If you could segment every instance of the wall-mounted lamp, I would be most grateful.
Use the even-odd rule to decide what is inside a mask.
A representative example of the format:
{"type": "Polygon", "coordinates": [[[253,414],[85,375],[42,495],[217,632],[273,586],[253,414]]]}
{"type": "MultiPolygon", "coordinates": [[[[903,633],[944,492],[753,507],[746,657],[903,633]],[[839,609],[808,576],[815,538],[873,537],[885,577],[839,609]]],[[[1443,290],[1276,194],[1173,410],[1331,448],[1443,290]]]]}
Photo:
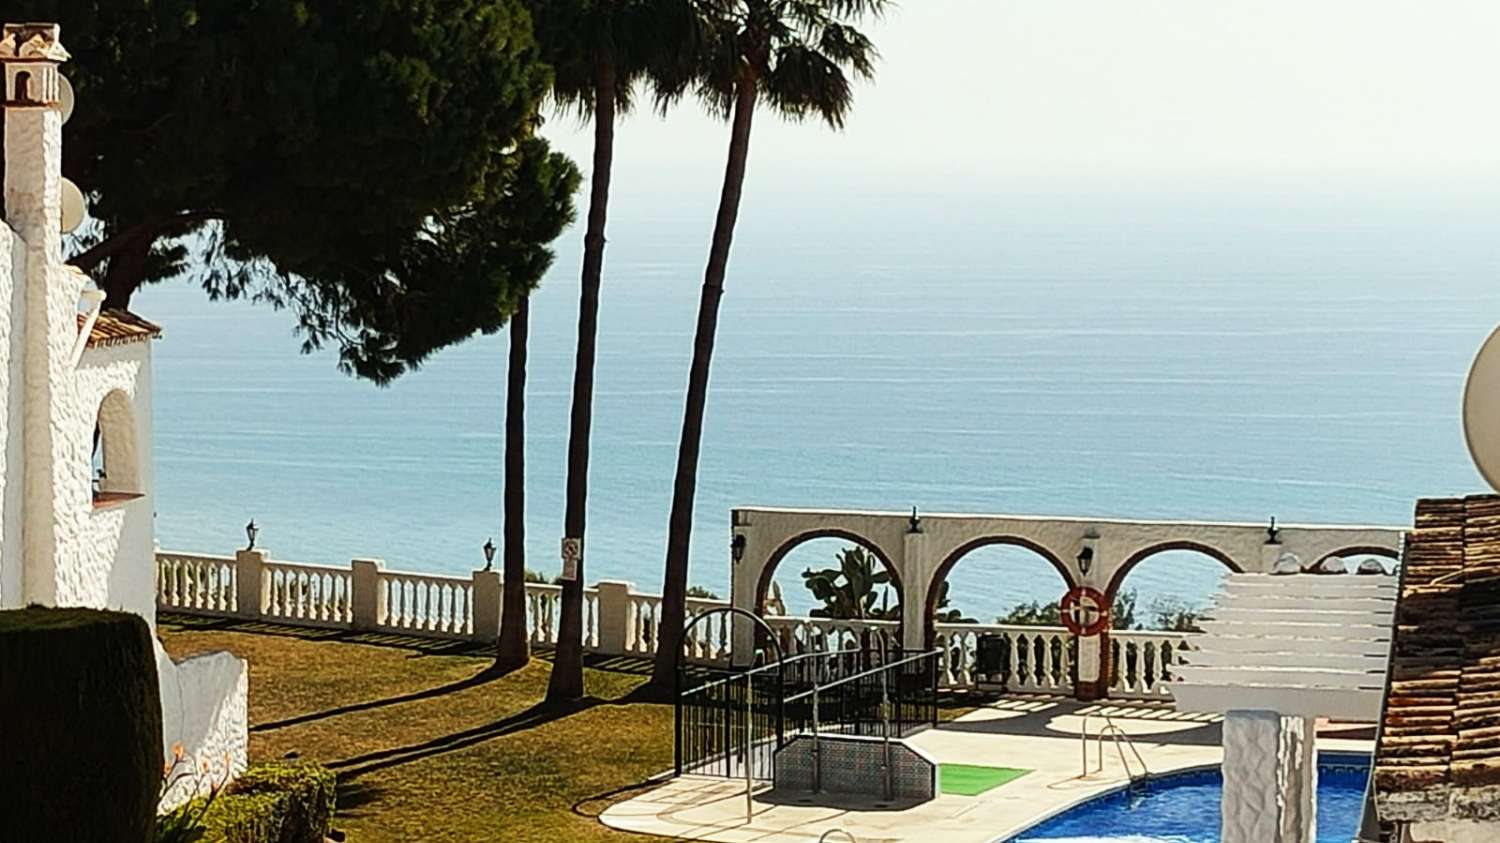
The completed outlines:
{"type": "Polygon", "coordinates": [[[250,550],[254,549],[257,536],[260,531],[253,518],[246,525],[245,530],[248,540],[248,544],[246,550],[250,550]]]}
{"type": "Polygon", "coordinates": [[[493,543],[492,538],[488,538],[482,547],[483,555],[485,559],[485,563],[484,571],[491,571],[493,561],[496,551],[496,547],[493,543]]]}
{"type": "Polygon", "coordinates": [[[921,521],[918,515],[917,507],[913,506],[911,515],[909,521],[908,534],[914,534],[922,533],[921,521]]]}
{"type": "Polygon", "coordinates": [[[1094,555],[1094,549],[1090,546],[1086,546],[1081,549],[1076,558],[1079,566],[1080,572],[1086,576],[1091,568],[1094,555]]]}
{"type": "Polygon", "coordinates": [[[1280,544],[1279,534],[1279,530],[1276,525],[1276,517],[1272,515],[1267,530],[1267,539],[1266,544],[1275,545],[1280,544]]]}
{"type": "Polygon", "coordinates": [[[745,551],[747,542],[744,534],[735,534],[730,543],[732,558],[735,563],[739,563],[743,558],[745,551]]]}

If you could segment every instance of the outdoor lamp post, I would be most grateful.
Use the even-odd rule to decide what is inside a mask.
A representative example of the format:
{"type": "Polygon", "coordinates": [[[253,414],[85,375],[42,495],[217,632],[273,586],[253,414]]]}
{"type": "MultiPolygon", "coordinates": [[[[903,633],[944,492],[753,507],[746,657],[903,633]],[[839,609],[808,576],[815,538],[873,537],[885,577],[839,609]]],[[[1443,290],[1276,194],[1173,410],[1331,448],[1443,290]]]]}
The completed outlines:
{"type": "Polygon", "coordinates": [[[245,531],[247,536],[248,542],[246,550],[254,550],[256,539],[260,530],[253,518],[246,524],[245,531]]]}
{"type": "Polygon", "coordinates": [[[732,558],[735,563],[742,561],[745,551],[747,542],[744,534],[735,534],[730,543],[732,558]]]}
{"type": "Polygon", "coordinates": [[[487,572],[492,570],[492,564],[496,551],[496,547],[493,543],[492,538],[488,538],[482,547],[483,555],[485,559],[485,566],[483,570],[487,572]]]}

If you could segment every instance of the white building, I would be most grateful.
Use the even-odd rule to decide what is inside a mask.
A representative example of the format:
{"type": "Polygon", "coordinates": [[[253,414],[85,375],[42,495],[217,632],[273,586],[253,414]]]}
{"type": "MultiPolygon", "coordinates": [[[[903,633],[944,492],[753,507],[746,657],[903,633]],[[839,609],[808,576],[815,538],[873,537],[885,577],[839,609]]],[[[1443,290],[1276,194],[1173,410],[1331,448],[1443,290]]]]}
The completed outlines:
{"type": "MultiPolygon", "coordinates": [[[[54,24],[6,24],[0,42],[0,62],[4,68],[4,221],[0,228],[0,444],[0,609],[33,604],[116,608],[139,613],[155,628],[155,581],[152,466],[151,340],[161,333],[156,326],[126,311],[103,309],[103,294],[81,273],[63,263],[60,246],[64,181],[61,173],[65,88],[58,66],[67,59],[54,24]]],[[[243,661],[221,652],[175,664],[157,643],[157,659],[164,715],[164,758],[178,742],[197,761],[208,760],[212,769],[201,783],[243,769],[246,761],[246,667],[243,661]]],[[[169,802],[187,795],[193,782],[184,779],[169,802]]]]}

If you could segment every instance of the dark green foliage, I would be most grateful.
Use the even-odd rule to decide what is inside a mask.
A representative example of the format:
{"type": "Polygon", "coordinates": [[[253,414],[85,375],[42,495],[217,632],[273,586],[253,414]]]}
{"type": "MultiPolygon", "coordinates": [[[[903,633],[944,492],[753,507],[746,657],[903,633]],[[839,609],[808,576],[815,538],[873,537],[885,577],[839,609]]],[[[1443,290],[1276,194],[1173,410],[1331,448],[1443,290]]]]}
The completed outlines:
{"type": "Polygon", "coordinates": [[[689,587],[686,591],[686,596],[690,598],[708,600],[717,600],[721,599],[719,595],[713,591],[703,586],[695,585],[689,587]]]}
{"type": "Polygon", "coordinates": [[[318,765],[299,763],[272,763],[252,767],[216,798],[203,797],[188,804],[177,812],[200,816],[204,843],[322,843],[330,828],[336,802],[336,775],[318,765]]]}
{"type": "Polygon", "coordinates": [[[381,382],[395,377],[441,347],[500,328],[552,258],[547,245],[570,220],[577,170],[533,135],[549,84],[524,0],[294,0],[231,2],[206,0],[19,0],[6,11],[12,20],[58,20],[72,60],[63,68],[77,91],[77,110],[65,129],[64,172],[86,192],[99,227],[79,238],[74,262],[99,279],[114,306],[125,306],[138,285],[192,271],[211,296],[248,297],[292,310],[307,349],[333,344],[345,369],[381,382]]]}
{"type": "Polygon", "coordinates": [[[691,0],[547,0],[534,4],[533,14],[537,39],[541,45],[543,58],[553,69],[553,98],[559,106],[574,110],[581,118],[592,118],[597,96],[600,64],[608,65],[614,93],[614,107],[621,113],[632,111],[637,84],[659,68],[689,63],[696,47],[694,39],[697,33],[691,0]]]}
{"type": "Polygon", "coordinates": [[[806,587],[823,606],[810,610],[810,616],[843,619],[901,619],[899,597],[896,606],[890,606],[891,576],[879,559],[863,547],[854,546],[840,550],[837,555],[838,567],[818,570],[807,569],[802,575],[806,587]]]}
{"type": "MultiPolygon", "coordinates": [[[[1061,614],[1059,601],[1043,603],[1039,601],[1032,601],[1014,606],[1011,611],[995,619],[999,624],[1024,625],[1062,626],[1061,614]]],[[[1111,628],[1115,630],[1126,630],[1139,628],[1136,616],[1137,597],[1134,590],[1124,589],[1117,593],[1113,601],[1111,616],[1111,628]]]]}
{"type": "Polygon", "coordinates": [[[153,643],[147,623],[138,615],[107,610],[32,608],[0,612],[0,793],[4,808],[0,831],[7,843],[100,840],[143,843],[151,838],[162,773],[162,732],[160,700],[153,643]]]}
{"type": "Polygon", "coordinates": [[[1162,630],[1178,632],[1195,633],[1203,632],[1198,624],[1202,609],[1179,599],[1167,597],[1160,597],[1152,602],[1150,609],[1154,624],[1152,628],[1162,630]]]}

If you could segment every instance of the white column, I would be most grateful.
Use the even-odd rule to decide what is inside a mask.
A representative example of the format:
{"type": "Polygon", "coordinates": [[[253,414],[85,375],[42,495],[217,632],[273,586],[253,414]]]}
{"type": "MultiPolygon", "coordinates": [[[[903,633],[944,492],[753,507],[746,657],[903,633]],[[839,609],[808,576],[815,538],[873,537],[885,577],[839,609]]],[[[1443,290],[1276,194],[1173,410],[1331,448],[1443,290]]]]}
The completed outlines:
{"type": "Polygon", "coordinates": [[[482,642],[493,643],[498,639],[500,626],[502,585],[499,571],[491,570],[477,570],[472,572],[473,624],[472,638],[482,642]]]}
{"type": "Polygon", "coordinates": [[[382,559],[352,559],[351,591],[352,628],[359,630],[368,630],[374,628],[384,618],[386,611],[384,596],[379,587],[379,573],[385,567],[382,559]]]}
{"type": "Polygon", "coordinates": [[[940,586],[936,583],[929,582],[931,571],[926,555],[926,533],[907,533],[904,537],[904,556],[901,567],[902,609],[902,647],[908,652],[920,652],[926,645],[925,637],[928,621],[927,608],[931,590],[940,586]]]}
{"type": "Polygon", "coordinates": [[[1224,843],[1311,843],[1315,840],[1316,768],[1314,720],[1302,717],[1285,717],[1271,711],[1229,711],[1223,722],[1223,793],[1221,813],[1221,838],[1224,843]]]}
{"type": "Polygon", "coordinates": [[[267,551],[260,549],[241,549],[236,551],[235,559],[236,577],[236,610],[239,615],[252,618],[260,618],[264,607],[263,567],[268,557],[267,551]]]}
{"type": "MultiPolygon", "coordinates": [[[[630,610],[633,584],[625,581],[602,580],[597,583],[598,603],[598,651],[603,654],[618,655],[626,653],[635,642],[632,634],[633,614],[630,610]]],[[[691,622],[690,612],[684,620],[685,624],[691,622]]]]}

